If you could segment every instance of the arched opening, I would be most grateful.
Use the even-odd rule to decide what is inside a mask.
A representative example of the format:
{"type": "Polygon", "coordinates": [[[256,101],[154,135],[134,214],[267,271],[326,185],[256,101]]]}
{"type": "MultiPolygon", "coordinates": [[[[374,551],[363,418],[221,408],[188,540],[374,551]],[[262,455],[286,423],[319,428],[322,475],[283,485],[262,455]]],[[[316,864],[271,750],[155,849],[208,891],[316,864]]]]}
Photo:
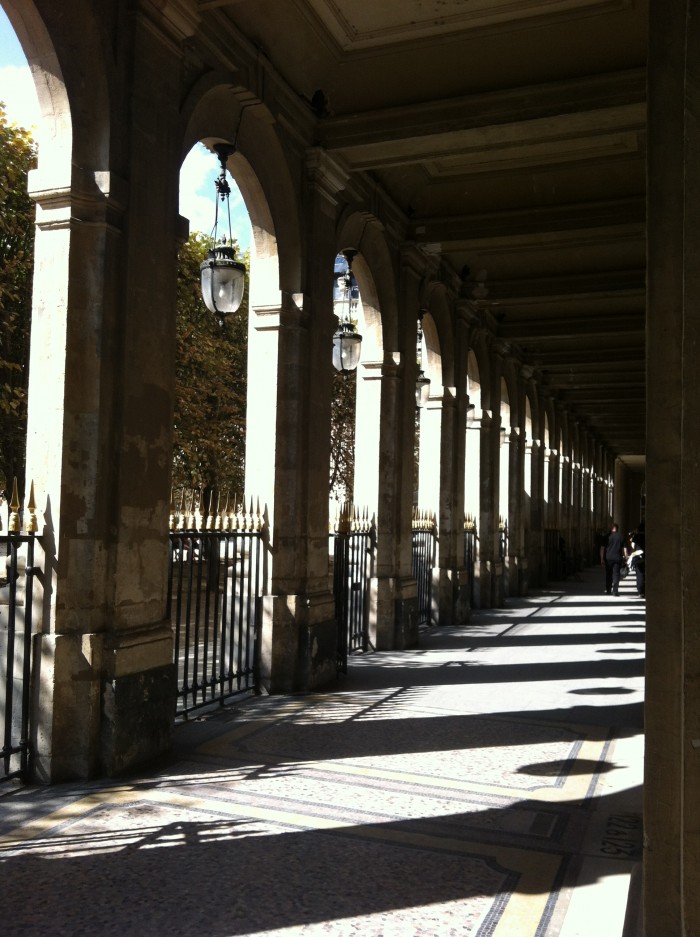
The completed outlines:
{"type": "MultiPolygon", "coordinates": [[[[6,93],[7,100],[0,99],[0,211],[4,221],[0,242],[0,304],[2,308],[2,340],[0,344],[0,443],[0,504],[11,499],[15,478],[21,498],[26,491],[25,470],[27,431],[27,405],[34,254],[34,227],[35,207],[28,194],[28,173],[36,165],[38,132],[41,119],[37,94],[24,52],[4,12],[0,7],[0,25],[4,39],[4,63],[0,68],[0,86],[6,93]]],[[[2,529],[7,530],[7,515],[2,520],[2,529]]]]}
{"type": "Polygon", "coordinates": [[[511,425],[511,408],[508,387],[505,378],[501,378],[500,409],[500,437],[499,460],[499,523],[507,524],[509,512],[510,458],[509,460],[511,425]]]}
{"type": "MultiPolygon", "coordinates": [[[[502,376],[500,387],[499,467],[498,510],[498,555],[502,568],[502,578],[504,594],[509,595],[512,591],[510,587],[511,569],[511,553],[512,545],[509,540],[513,533],[513,518],[511,514],[511,481],[512,477],[511,462],[516,451],[512,431],[512,421],[511,400],[506,379],[502,376]]],[[[514,576],[516,570],[512,569],[514,576]]]]}
{"type": "Polygon", "coordinates": [[[525,441],[525,459],[524,468],[523,487],[526,498],[527,513],[529,514],[529,508],[532,497],[533,452],[532,454],[533,438],[533,430],[532,409],[529,395],[525,396],[525,423],[524,427],[525,441]]]}
{"type": "Polygon", "coordinates": [[[248,276],[239,311],[220,319],[205,306],[201,293],[200,268],[212,243],[214,221],[218,220],[218,233],[229,241],[231,237],[239,259],[250,269],[251,226],[243,198],[234,178],[225,174],[231,195],[222,200],[216,184],[220,175],[219,159],[201,142],[193,146],[183,162],[180,173],[180,214],[189,221],[189,237],[179,250],[174,403],[173,489],[176,507],[182,509],[184,500],[201,495],[204,510],[209,513],[227,505],[237,508],[245,495],[245,444],[247,388],[247,342],[249,311],[248,276]]]}
{"type": "Polygon", "coordinates": [[[465,512],[468,518],[478,520],[480,505],[481,426],[482,410],[481,383],[478,362],[474,351],[470,350],[468,354],[467,371],[467,393],[468,397],[467,428],[465,459],[465,512]]]}
{"type": "MultiPolygon", "coordinates": [[[[352,273],[358,291],[352,314],[362,338],[359,362],[354,373],[343,375],[332,368],[330,348],[328,354],[328,367],[333,376],[334,414],[331,421],[331,475],[336,464],[346,465],[346,481],[336,491],[331,483],[330,500],[331,517],[343,499],[355,505],[359,511],[376,520],[378,526],[389,521],[381,515],[381,460],[382,432],[386,433],[387,427],[382,426],[382,400],[385,372],[385,354],[387,319],[391,319],[391,297],[379,295],[378,285],[386,274],[389,262],[382,231],[369,216],[357,212],[344,219],[339,229],[336,258],[345,253],[352,257],[352,273]]],[[[337,318],[332,326],[337,329],[337,318]]]]}
{"type": "MultiPolygon", "coordinates": [[[[379,505],[379,456],[380,446],[383,339],[382,320],[377,292],[371,268],[362,252],[353,259],[353,272],[357,282],[358,296],[354,312],[357,328],[362,336],[361,355],[357,369],[353,374],[334,376],[335,386],[345,393],[347,418],[351,423],[340,459],[345,458],[352,470],[345,487],[345,500],[352,502],[370,517],[376,516],[379,505]]],[[[337,434],[337,426],[333,420],[332,433],[337,434]]]]}
{"type": "Polygon", "coordinates": [[[336,255],[333,274],[333,309],[338,325],[333,341],[333,386],[331,408],[331,428],[329,499],[329,511],[331,519],[338,517],[354,499],[355,451],[355,435],[357,400],[357,370],[362,350],[364,317],[362,311],[362,299],[356,277],[351,266],[354,254],[353,250],[336,255]]]}
{"type": "Polygon", "coordinates": [[[434,316],[430,311],[425,311],[422,316],[422,342],[421,357],[422,367],[430,383],[428,398],[424,406],[416,407],[416,447],[418,467],[418,484],[414,499],[415,506],[426,515],[439,515],[440,505],[440,471],[442,447],[441,439],[443,391],[442,362],[439,334],[434,316]]]}
{"type": "Polygon", "coordinates": [[[560,427],[557,442],[557,466],[558,470],[556,474],[556,524],[560,527],[565,524],[567,515],[565,502],[564,487],[566,462],[564,451],[564,437],[563,432],[560,427]]]}

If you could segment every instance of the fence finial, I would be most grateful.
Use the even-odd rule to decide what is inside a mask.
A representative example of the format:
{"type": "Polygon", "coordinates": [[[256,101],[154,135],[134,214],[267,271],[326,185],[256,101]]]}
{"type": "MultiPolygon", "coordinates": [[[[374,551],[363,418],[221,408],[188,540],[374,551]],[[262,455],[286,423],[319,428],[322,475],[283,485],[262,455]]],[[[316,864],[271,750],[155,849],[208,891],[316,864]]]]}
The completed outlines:
{"type": "Polygon", "coordinates": [[[189,496],[189,501],[187,506],[186,523],[186,529],[195,529],[194,499],[195,495],[194,489],[190,489],[189,496]]]}
{"type": "Polygon", "coordinates": [[[231,529],[231,521],[229,509],[230,492],[227,489],[225,502],[220,515],[220,529],[225,532],[231,529]]]}
{"type": "Polygon", "coordinates": [[[27,533],[35,533],[38,529],[38,524],[36,516],[36,507],[34,491],[34,486],[33,481],[30,484],[30,492],[27,504],[27,509],[29,516],[26,523],[26,529],[27,533]]]}
{"type": "Polygon", "coordinates": [[[20,517],[19,514],[20,504],[18,494],[17,478],[15,477],[13,481],[13,488],[9,508],[10,506],[10,512],[8,522],[8,528],[9,532],[19,532],[21,527],[20,517]]]}

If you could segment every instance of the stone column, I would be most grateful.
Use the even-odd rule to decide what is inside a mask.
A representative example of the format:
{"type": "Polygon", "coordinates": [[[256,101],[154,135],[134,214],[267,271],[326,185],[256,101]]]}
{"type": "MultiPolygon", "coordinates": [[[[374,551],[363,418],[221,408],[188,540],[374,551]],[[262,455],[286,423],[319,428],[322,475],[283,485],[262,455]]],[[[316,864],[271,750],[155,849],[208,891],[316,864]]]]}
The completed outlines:
{"type": "Polygon", "coordinates": [[[415,400],[415,384],[417,373],[415,346],[415,316],[409,311],[419,309],[419,289],[423,270],[421,257],[414,251],[405,251],[401,258],[399,289],[399,308],[405,311],[404,321],[399,323],[398,346],[394,351],[385,351],[382,373],[382,394],[381,398],[378,510],[377,577],[373,585],[371,606],[376,609],[376,649],[404,649],[418,644],[418,610],[417,587],[412,570],[412,519],[414,486],[415,400]]]}
{"type": "Polygon", "coordinates": [[[582,476],[581,464],[578,462],[574,462],[571,467],[572,505],[571,528],[571,550],[575,568],[577,568],[579,560],[582,554],[582,539],[584,520],[582,506],[582,490],[581,486],[582,476]]]}
{"type": "Polygon", "coordinates": [[[571,529],[572,525],[571,508],[572,468],[571,460],[569,454],[564,454],[560,456],[560,481],[561,485],[560,500],[560,530],[561,534],[566,541],[567,549],[571,547],[571,529]]]}
{"type": "Polygon", "coordinates": [[[480,608],[499,607],[503,601],[501,582],[502,572],[498,554],[498,510],[500,435],[500,418],[494,418],[487,411],[483,411],[479,421],[475,420],[474,425],[478,425],[480,436],[479,450],[480,454],[480,498],[478,524],[478,558],[475,566],[476,592],[480,608]]]}
{"type": "MultiPolygon", "coordinates": [[[[412,574],[412,551],[411,528],[413,488],[415,397],[407,367],[401,366],[401,353],[386,354],[382,369],[382,392],[381,396],[378,513],[377,570],[372,586],[370,625],[372,642],[378,650],[401,649],[414,646],[418,643],[417,587],[412,574]]],[[[404,361],[413,350],[412,345],[410,351],[404,350],[404,361]]]]}
{"type": "Polygon", "coordinates": [[[700,370],[697,365],[700,342],[700,228],[696,208],[700,201],[700,129],[697,118],[700,98],[697,64],[700,59],[700,26],[695,3],[683,2],[670,6],[658,0],[650,4],[648,196],[647,403],[647,495],[646,499],[647,621],[644,811],[644,934],[683,937],[700,933],[700,738],[700,580],[697,569],[697,532],[700,521],[700,466],[698,460],[700,416],[700,370]]]}
{"type": "Polygon", "coordinates": [[[583,466],[581,475],[582,497],[582,518],[581,541],[581,549],[584,562],[587,565],[594,561],[595,533],[592,524],[591,501],[591,474],[589,466],[583,466]]]}
{"type": "Polygon", "coordinates": [[[449,554],[449,544],[451,519],[446,511],[444,519],[447,525],[445,551],[441,551],[443,530],[441,523],[443,519],[442,504],[444,473],[449,473],[450,453],[443,449],[443,438],[450,435],[453,412],[445,419],[444,405],[445,397],[430,396],[427,402],[418,412],[420,424],[418,507],[420,511],[437,518],[438,530],[439,534],[431,585],[430,624],[438,624],[440,619],[440,603],[439,592],[443,559],[442,552],[449,554]]]}
{"type": "Polygon", "coordinates": [[[467,620],[469,615],[468,583],[464,566],[464,531],[463,460],[460,464],[459,454],[463,447],[464,421],[459,419],[460,410],[456,395],[456,388],[445,387],[443,391],[441,418],[439,516],[438,523],[439,537],[436,567],[434,577],[434,591],[437,595],[438,624],[460,624],[467,620]]]}
{"type": "Polygon", "coordinates": [[[630,527],[630,520],[626,515],[628,479],[628,473],[626,467],[620,459],[616,459],[614,465],[613,517],[619,523],[621,533],[626,534],[630,527]]]}
{"type": "Polygon", "coordinates": [[[179,166],[179,41],[187,19],[169,25],[136,8],[127,34],[115,38],[114,63],[129,61],[129,71],[108,76],[116,82],[114,110],[94,114],[93,88],[85,86],[83,100],[74,98],[73,161],[70,177],[60,174],[60,164],[44,158],[30,180],[30,191],[38,206],[30,373],[27,477],[33,479],[42,520],[41,539],[45,562],[42,628],[35,645],[33,771],[39,781],[117,774],[168,750],[172,740],[176,692],[171,625],[165,618],[167,580],[176,304],[177,194],[179,166]]]}
{"type": "Polygon", "coordinates": [[[528,571],[530,584],[542,585],[546,582],[544,552],[544,536],[543,532],[545,527],[543,490],[544,476],[544,451],[540,440],[535,438],[532,443],[531,452],[531,482],[532,488],[530,518],[530,545],[528,557],[528,571]]]}
{"type": "Polygon", "coordinates": [[[335,608],[329,572],[328,503],[332,369],[331,358],[332,337],[336,323],[332,310],[332,273],[335,254],[336,193],[344,185],[344,175],[320,153],[312,152],[308,157],[306,186],[307,230],[305,291],[303,295],[282,293],[280,308],[254,308],[251,324],[249,352],[249,422],[253,406],[267,407],[267,416],[246,451],[246,488],[257,491],[268,505],[270,520],[270,594],[264,597],[261,642],[261,682],[271,692],[292,692],[317,688],[336,678],[336,633],[335,608]],[[269,487],[261,492],[258,488],[264,479],[269,487]]]}
{"type": "Polygon", "coordinates": [[[559,521],[558,502],[559,478],[559,467],[558,450],[550,448],[545,451],[547,487],[547,513],[545,526],[550,529],[557,529],[559,521]]]}
{"type": "MultiPolygon", "coordinates": [[[[480,471],[481,467],[481,410],[468,413],[465,440],[465,498],[464,502],[465,512],[471,521],[475,523],[477,538],[479,537],[479,526],[481,514],[480,500],[481,496],[480,471]]],[[[475,607],[480,607],[480,564],[479,557],[481,540],[477,539],[474,545],[475,552],[474,563],[474,581],[470,585],[470,593],[475,607]]]]}
{"type": "Polygon", "coordinates": [[[508,590],[511,597],[526,594],[527,572],[527,561],[524,549],[524,519],[523,515],[525,442],[524,433],[517,429],[513,429],[510,434],[509,445],[509,465],[508,556],[508,590]]]}

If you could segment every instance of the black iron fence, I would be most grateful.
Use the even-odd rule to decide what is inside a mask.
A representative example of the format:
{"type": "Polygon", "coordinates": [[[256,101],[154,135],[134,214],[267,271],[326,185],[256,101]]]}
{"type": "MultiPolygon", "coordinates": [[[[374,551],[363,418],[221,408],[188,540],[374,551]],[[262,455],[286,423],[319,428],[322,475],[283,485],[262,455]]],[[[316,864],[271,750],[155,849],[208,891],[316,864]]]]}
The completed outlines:
{"type": "Polygon", "coordinates": [[[477,552],[477,541],[478,539],[476,521],[472,515],[468,515],[465,519],[464,524],[464,564],[468,573],[469,581],[469,590],[470,606],[474,608],[475,578],[475,567],[477,552]]]}
{"type": "Polygon", "coordinates": [[[26,779],[29,754],[29,732],[33,586],[34,582],[34,552],[35,542],[33,534],[17,535],[0,536],[0,695],[0,720],[3,736],[1,781],[16,778],[26,779]]]}
{"type": "Polygon", "coordinates": [[[435,515],[416,511],[413,516],[412,529],[412,571],[417,584],[418,600],[418,627],[430,625],[431,621],[432,589],[432,576],[436,558],[437,540],[437,525],[435,515]]]}
{"type": "Polygon", "coordinates": [[[506,563],[508,556],[508,542],[509,536],[507,519],[500,517],[499,520],[498,532],[499,540],[499,558],[502,563],[506,563]]]}
{"type": "Polygon", "coordinates": [[[565,578],[565,556],[563,548],[563,542],[559,529],[544,529],[544,544],[546,577],[551,580],[559,580],[565,578]]]}
{"type": "Polygon", "coordinates": [[[217,703],[221,705],[235,696],[255,692],[259,685],[259,652],[260,606],[265,584],[266,529],[261,512],[254,513],[251,506],[250,512],[235,511],[204,515],[200,513],[171,517],[171,525],[183,528],[170,533],[170,561],[167,608],[174,635],[174,657],[177,668],[178,691],[177,714],[185,717],[193,711],[217,703]]]}
{"type": "Polygon", "coordinates": [[[344,504],[332,524],[333,582],[337,628],[337,669],[346,674],[348,654],[369,650],[369,595],[376,541],[376,529],[366,511],[362,514],[350,505],[344,504]]]}
{"type": "Polygon", "coordinates": [[[27,778],[30,752],[30,699],[32,664],[32,614],[34,598],[35,566],[35,540],[36,522],[32,487],[26,513],[26,532],[21,534],[20,507],[15,480],[7,518],[7,531],[0,534],[0,729],[2,733],[2,765],[0,771],[0,781],[27,778]]]}

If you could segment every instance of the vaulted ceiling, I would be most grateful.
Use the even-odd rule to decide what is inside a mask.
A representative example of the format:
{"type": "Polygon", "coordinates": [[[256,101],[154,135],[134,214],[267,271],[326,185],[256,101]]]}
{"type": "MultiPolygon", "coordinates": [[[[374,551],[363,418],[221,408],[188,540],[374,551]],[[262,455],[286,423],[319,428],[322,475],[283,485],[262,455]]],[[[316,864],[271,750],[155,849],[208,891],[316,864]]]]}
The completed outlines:
{"type": "Polygon", "coordinates": [[[495,317],[501,339],[517,347],[559,397],[611,451],[636,465],[645,452],[645,161],[647,4],[641,0],[284,0],[199,0],[200,17],[226,18],[265,54],[293,92],[308,101],[320,101],[319,140],[351,173],[369,174],[406,216],[410,238],[428,253],[438,254],[464,279],[466,291],[495,317]]]}

